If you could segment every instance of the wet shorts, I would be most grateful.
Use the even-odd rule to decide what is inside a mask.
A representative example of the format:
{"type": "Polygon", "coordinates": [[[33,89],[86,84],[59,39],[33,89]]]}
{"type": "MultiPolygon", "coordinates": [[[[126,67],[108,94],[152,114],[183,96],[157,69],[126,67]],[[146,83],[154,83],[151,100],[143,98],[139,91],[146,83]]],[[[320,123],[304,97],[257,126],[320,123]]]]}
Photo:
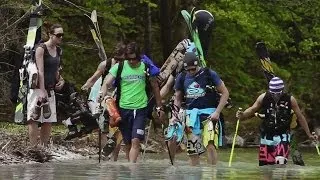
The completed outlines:
{"type": "MultiPolygon", "coordinates": [[[[42,112],[42,107],[41,110],[41,115],[39,119],[37,120],[33,120],[35,121],[43,123],[44,122],[57,122],[56,107],[56,103],[54,90],[50,90],[50,97],[48,97],[49,104],[51,112],[51,116],[47,119],[44,118],[42,112]]],[[[30,90],[27,96],[27,119],[28,121],[31,120],[31,114],[38,100],[38,97],[41,92],[41,90],[39,89],[30,89],[30,90]]]]}
{"type": "Polygon", "coordinates": [[[120,108],[120,112],[121,120],[119,124],[119,128],[123,137],[124,143],[126,144],[130,144],[132,139],[137,138],[141,141],[145,140],[144,139],[145,132],[145,128],[147,117],[147,107],[135,110],[127,109],[120,108]]]}
{"type": "Polygon", "coordinates": [[[259,151],[259,166],[269,165],[280,164],[287,164],[288,156],[289,156],[290,140],[290,135],[284,134],[280,135],[282,136],[274,136],[270,138],[267,139],[266,137],[261,138],[260,146],[259,151]]]}
{"type": "MultiPolygon", "coordinates": [[[[221,132],[222,130],[220,121],[215,122],[207,120],[208,115],[200,115],[199,120],[200,120],[200,124],[201,134],[197,134],[189,133],[187,135],[188,142],[187,143],[187,149],[188,155],[201,154],[205,151],[205,149],[209,144],[213,144],[214,145],[216,149],[220,146],[222,145],[222,136],[221,132]]],[[[186,118],[186,122],[190,121],[190,117],[189,114],[186,118]]],[[[188,131],[188,127],[187,130],[185,131],[188,131]]]]}

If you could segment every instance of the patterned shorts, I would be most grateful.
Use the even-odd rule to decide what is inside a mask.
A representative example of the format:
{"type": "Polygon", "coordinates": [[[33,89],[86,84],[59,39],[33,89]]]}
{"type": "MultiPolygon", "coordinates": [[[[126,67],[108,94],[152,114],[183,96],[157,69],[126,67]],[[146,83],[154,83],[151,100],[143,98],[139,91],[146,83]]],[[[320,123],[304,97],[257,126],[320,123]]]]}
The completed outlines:
{"type": "Polygon", "coordinates": [[[287,164],[288,156],[289,158],[290,140],[290,135],[284,134],[280,136],[274,136],[270,139],[266,139],[266,137],[262,138],[261,137],[261,142],[259,150],[259,166],[269,165],[280,164],[287,164]]]}

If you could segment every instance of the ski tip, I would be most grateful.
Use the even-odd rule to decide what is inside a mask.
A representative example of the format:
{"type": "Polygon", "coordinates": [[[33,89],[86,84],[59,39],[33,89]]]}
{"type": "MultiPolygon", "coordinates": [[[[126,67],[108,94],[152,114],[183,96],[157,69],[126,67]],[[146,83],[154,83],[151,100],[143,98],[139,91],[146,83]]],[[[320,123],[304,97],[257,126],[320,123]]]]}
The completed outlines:
{"type": "Polygon", "coordinates": [[[97,14],[96,10],[93,10],[91,14],[91,19],[93,22],[97,22],[97,14]]]}
{"type": "Polygon", "coordinates": [[[263,41],[259,41],[257,42],[256,43],[256,47],[259,46],[265,46],[265,43],[263,41]]]}

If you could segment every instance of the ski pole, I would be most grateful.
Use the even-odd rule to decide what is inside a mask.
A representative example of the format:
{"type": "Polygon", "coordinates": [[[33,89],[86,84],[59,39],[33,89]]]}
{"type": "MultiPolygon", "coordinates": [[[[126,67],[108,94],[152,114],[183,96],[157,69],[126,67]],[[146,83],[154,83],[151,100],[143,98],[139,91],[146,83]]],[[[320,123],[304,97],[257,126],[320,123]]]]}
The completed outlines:
{"type": "MultiPolygon", "coordinates": [[[[235,133],[233,140],[232,148],[231,151],[229,161],[229,165],[227,166],[231,167],[232,160],[233,156],[234,148],[237,135],[238,128],[239,126],[239,122],[240,118],[238,118],[237,121],[235,133]]],[[[242,109],[243,108],[239,108],[240,112],[242,109]]]]}
{"type": "MultiPolygon", "coordinates": [[[[318,154],[320,157],[319,143],[319,141],[314,141],[313,144],[314,144],[318,154]]],[[[315,135],[315,132],[312,132],[312,135],[315,135]]]]}
{"type": "Polygon", "coordinates": [[[99,129],[99,143],[98,141],[99,147],[99,153],[98,160],[100,164],[101,158],[101,150],[102,152],[101,143],[101,136],[102,132],[100,128],[99,129]]]}
{"type": "Polygon", "coordinates": [[[142,156],[142,161],[144,161],[145,154],[146,150],[147,144],[149,137],[152,125],[152,120],[150,120],[148,133],[146,139],[144,146],[144,148],[142,156]]]}

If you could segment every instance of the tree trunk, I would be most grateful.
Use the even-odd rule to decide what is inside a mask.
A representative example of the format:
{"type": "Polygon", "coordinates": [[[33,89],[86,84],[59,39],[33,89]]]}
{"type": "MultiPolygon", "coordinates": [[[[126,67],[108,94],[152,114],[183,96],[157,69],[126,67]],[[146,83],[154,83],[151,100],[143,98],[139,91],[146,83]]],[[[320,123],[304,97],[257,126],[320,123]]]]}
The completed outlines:
{"type": "Polygon", "coordinates": [[[146,11],[146,16],[145,16],[147,21],[146,22],[145,31],[145,35],[144,39],[145,43],[144,42],[145,48],[144,46],[145,54],[150,57],[151,57],[152,44],[151,37],[152,36],[151,31],[151,23],[152,25],[151,16],[151,12],[150,7],[148,3],[146,3],[146,9],[145,13],[146,11]]]}
{"type": "Polygon", "coordinates": [[[171,14],[169,4],[170,0],[161,0],[159,1],[160,13],[160,25],[161,31],[160,29],[161,34],[162,48],[163,59],[166,59],[170,54],[172,50],[171,44],[172,40],[171,30],[172,32],[170,14],[171,14]]]}

